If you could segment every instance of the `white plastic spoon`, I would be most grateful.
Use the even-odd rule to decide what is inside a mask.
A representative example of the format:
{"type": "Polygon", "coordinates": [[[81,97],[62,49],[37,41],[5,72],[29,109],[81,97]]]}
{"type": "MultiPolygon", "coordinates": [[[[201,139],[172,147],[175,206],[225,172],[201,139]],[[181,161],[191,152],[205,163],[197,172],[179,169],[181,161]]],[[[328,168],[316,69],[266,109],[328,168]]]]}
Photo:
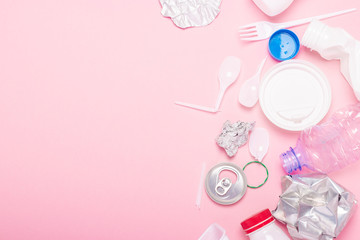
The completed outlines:
{"type": "Polygon", "coordinates": [[[235,82],[238,77],[241,70],[241,61],[239,58],[232,56],[227,56],[221,64],[218,76],[220,85],[220,88],[218,96],[216,103],[215,108],[207,107],[205,106],[201,106],[189,103],[179,102],[175,102],[175,104],[194,109],[204,111],[215,113],[218,111],[225,92],[230,85],[235,82]]]}
{"type": "Polygon", "coordinates": [[[269,146],[269,134],[267,130],[263,128],[254,128],[251,132],[250,136],[249,145],[249,149],[252,156],[259,161],[262,162],[262,161],[268,150],[269,146]]]}
{"type": "Polygon", "coordinates": [[[267,59],[267,56],[261,63],[258,68],[258,70],[256,74],[244,82],[240,90],[239,97],[239,103],[246,107],[252,107],[257,103],[259,96],[260,75],[264,65],[267,59]]]}
{"type": "Polygon", "coordinates": [[[216,103],[215,107],[216,111],[218,111],[225,92],[229,86],[235,82],[239,75],[241,70],[241,60],[238,58],[233,56],[229,56],[224,59],[224,60],[221,65],[218,76],[219,81],[220,85],[220,89],[218,97],[216,103]]]}

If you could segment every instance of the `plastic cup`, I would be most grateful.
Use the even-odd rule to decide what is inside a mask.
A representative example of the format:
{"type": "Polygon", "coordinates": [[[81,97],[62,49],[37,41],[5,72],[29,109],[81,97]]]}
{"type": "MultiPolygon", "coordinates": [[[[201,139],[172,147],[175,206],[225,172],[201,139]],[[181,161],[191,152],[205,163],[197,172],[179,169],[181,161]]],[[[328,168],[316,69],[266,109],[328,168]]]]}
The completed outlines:
{"type": "Polygon", "coordinates": [[[229,240],[229,239],[226,235],[225,230],[219,225],[215,223],[211,225],[210,225],[206,230],[201,236],[199,239],[200,240],[229,240]]]}

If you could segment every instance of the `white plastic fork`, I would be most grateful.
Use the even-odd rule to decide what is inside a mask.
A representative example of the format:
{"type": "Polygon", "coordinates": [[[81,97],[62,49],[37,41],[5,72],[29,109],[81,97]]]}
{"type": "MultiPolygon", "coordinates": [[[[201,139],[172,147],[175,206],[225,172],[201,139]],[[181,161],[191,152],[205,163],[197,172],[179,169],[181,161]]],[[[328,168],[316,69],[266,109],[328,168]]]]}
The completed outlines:
{"type": "Polygon", "coordinates": [[[264,21],[257,22],[240,27],[239,26],[239,31],[241,40],[248,41],[254,41],[263,40],[269,38],[276,30],[283,29],[301,25],[308,23],[315,19],[319,20],[328,18],[352,12],[358,9],[354,8],[351,9],[345,10],[327,14],[297,20],[281,23],[273,23],[264,21]]]}

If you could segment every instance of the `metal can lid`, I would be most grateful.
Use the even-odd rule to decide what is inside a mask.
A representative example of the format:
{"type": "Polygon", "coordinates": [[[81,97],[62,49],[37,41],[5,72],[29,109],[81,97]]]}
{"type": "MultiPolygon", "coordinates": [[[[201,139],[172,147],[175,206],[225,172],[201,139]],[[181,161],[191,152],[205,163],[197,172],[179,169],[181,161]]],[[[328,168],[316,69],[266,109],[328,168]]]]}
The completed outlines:
{"type": "Polygon", "coordinates": [[[241,168],[235,164],[231,163],[220,163],[213,167],[208,173],[206,177],[205,184],[205,188],[208,195],[213,201],[219,204],[226,205],[234,204],[242,198],[245,193],[247,189],[247,181],[246,176],[241,168]],[[232,172],[236,175],[236,181],[232,182],[229,178],[224,178],[220,179],[220,173],[226,170],[232,172]]]}

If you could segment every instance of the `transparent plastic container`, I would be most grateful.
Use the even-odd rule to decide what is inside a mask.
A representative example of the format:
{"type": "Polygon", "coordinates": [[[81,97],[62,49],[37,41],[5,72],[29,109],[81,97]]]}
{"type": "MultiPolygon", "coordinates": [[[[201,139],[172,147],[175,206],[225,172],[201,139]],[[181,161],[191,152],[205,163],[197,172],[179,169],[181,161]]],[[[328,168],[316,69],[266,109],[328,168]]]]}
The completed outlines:
{"type": "Polygon", "coordinates": [[[247,236],[252,240],[290,240],[290,238],[276,225],[275,220],[270,211],[266,209],[254,215],[241,223],[242,226],[247,236]]]}
{"type": "Polygon", "coordinates": [[[320,125],[316,125],[301,132],[299,139],[295,148],[290,148],[290,150],[280,155],[280,157],[284,170],[289,174],[295,171],[300,171],[305,167],[311,170],[324,173],[332,172],[343,168],[350,164],[355,162],[359,159],[360,153],[360,103],[348,106],[338,111],[326,122],[320,125]]]}
{"type": "Polygon", "coordinates": [[[229,239],[226,234],[225,230],[219,225],[216,223],[212,223],[214,224],[210,225],[198,240],[229,240],[229,239]]]}

